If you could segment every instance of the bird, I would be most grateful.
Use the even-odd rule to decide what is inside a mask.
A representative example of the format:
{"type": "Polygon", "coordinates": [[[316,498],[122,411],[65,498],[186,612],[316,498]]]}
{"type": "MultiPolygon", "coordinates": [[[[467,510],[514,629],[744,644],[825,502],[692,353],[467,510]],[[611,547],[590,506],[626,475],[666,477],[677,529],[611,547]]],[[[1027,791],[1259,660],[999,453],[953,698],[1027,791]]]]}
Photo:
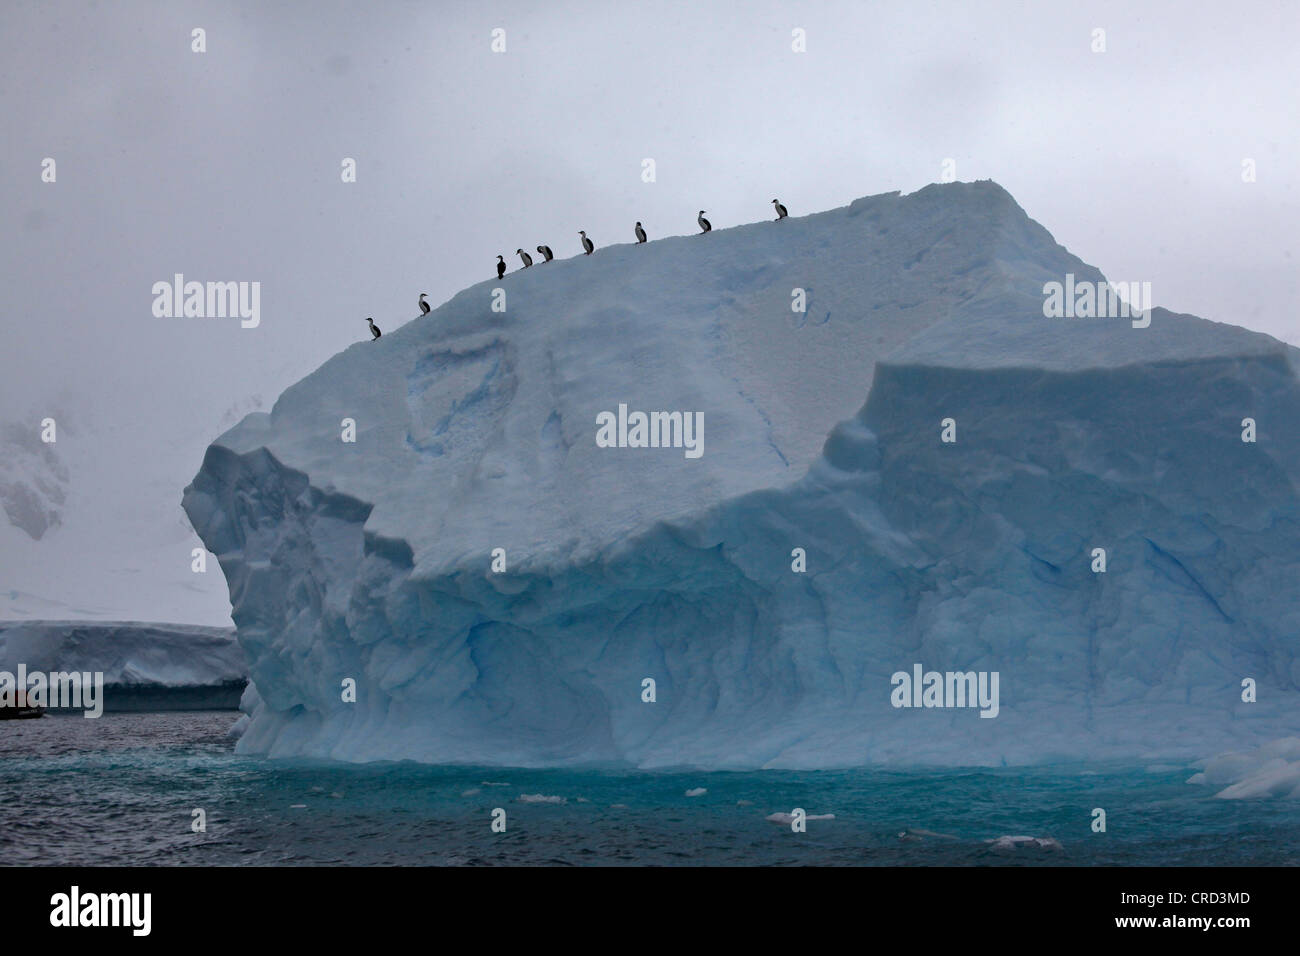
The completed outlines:
{"type": "Polygon", "coordinates": [[[502,278],[504,276],[507,267],[505,263],[502,255],[498,255],[498,261],[496,265],[498,278],[502,278]]]}
{"type": "Polygon", "coordinates": [[[594,250],[594,244],[586,235],[585,231],[580,230],[579,234],[580,234],[583,247],[586,255],[590,255],[594,250]]]}
{"type": "Polygon", "coordinates": [[[786,207],[780,203],[778,199],[773,199],[772,202],[775,206],[778,221],[781,219],[786,218],[788,214],[786,207]]]}
{"type": "Polygon", "coordinates": [[[553,259],[553,253],[549,246],[543,245],[539,245],[536,250],[544,257],[544,261],[548,262],[553,259]]]}
{"type": "Polygon", "coordinates": [[[428,314],[430,311],[430,306],[425,300],[427,293],[421,293],[419,299],[419,305],[422,315],[428,314]]]}
{"type": "Polygon", "coordinates": [[[644,243],[648,240],[646,234],[639,220],[635,225],[635,233],[638,243],[644,243]]]}
{"type": "Polygon", "coordinates": [[[382,334],[380,329],[373,323],[373,318],[369,317],[365,320],[369,323],[369,328],[372,334],[372,339],[376,339],[380,338],[382,334]]]}
{"type": "Polygon", "coordinates": [[[701,234],[711,231],[711,225],[709,221],[704,218],[704,210],[700,210],[697,221],[701,228],[701,234]]]}
{"type": "Polygon", "coordinates": [[[526,268],[530,267],[533,263],[531,256],[520,248],[521,249],[517,249],[517,254],[521,256],[523,263],[523,267],[526,268]]]}

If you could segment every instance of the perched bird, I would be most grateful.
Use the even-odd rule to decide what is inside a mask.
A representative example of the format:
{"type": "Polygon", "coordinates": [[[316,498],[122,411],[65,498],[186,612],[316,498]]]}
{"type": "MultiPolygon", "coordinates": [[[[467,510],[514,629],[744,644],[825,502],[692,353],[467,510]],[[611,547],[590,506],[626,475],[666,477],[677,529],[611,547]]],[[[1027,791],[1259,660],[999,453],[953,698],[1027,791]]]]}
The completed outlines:
{"type": "Polygon", "coordinates": [[[553,253],[549,246],[543,245],[539,245],[536,250],[544,257],[544,261],[548,262],[553,259],[553,253]]]}
{"type": "Polygon", "coordinates": [[[523,263],[523,267],[526,268],[530,267],[533,263],[531,256],[520,248],[521,249],[517,249],[517,254],[521,256],[523,263]]]}
{"type": "Polygon", "coordinates": [[[498,261],[496,265],[498,278],[502,278],[504,276],[507,267],[505,263],[502,255],[498,255],[498,261]]]}
{"type": "Polygon", "coordinates": [[[372,334],[372,338],[376,339],[380,338],[382,334],[380,329],[374,323],[372,318],[368,317],[366,321],[369,323],[369,328],[372,334]]]}
{"type": "Polygon", "coordinates": [[[711,231],[711,225],[709,221],[704,218],[704,210],[701,210],[697,218],[697,221],[701,228],[701,234],[711,231]]]}
{"type": "Polygon", "coordinates": [[[427,293],[421,293],[419,299],[419,305],[422,315],[427,315],[430,311],[430,306],[425,300],[427,293]]]}
{"type": "Polygon", "coordinates": [[[777,220],[786,218],[788,214],[785,206],[780,203],[779,200],[775,199],[771,201],[774,205],[777,213],[777,220]]]}
{"type": "Polygon", "coordinates": [[[647,241],[647,237],[641,223],[638,221],[635,225],[635,233],[638,243],[644,243],[647,241]]]}
{"type": "Polygon", "coordinates": [[[594,244],[586,235],[585,231],[580,230],[579,234],[580,234],[583,247],[586,255],[590,255],[594,250],[594,244]]]}

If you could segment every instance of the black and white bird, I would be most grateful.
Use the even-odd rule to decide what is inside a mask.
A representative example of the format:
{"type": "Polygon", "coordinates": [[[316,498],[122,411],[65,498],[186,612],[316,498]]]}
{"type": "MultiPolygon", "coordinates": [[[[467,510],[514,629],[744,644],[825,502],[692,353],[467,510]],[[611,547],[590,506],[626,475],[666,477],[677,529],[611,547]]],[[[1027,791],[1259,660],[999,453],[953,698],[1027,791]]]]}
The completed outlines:
{"type": "Polygon", "coordinates": [[[647,241],[647,237],[640,221],[635,224],[635,233],[638,243],[644,243],[647,241]]]}
{"type": "Polygon", "coordinates": [[[517,254],[521,256],[524,269],[532,266],[533,262],[532,257],[521,249],[517,249],[517,254]]]}
{"type": "Polygon", "coordinates": [[[497,273],[499,279],[503,277],[507,268],[502,255],[498,255],[498,261],[496,265],[497,273]]]}
{"type": "Polygon", "coordinates": [[[422,315],[427,315],[431,310],[429,305],[425,300],[427,293],[421,293],[419,297],[419,305],[422,315]]]}
{"type": "Polygon", "coordinates": [[[374,323],[372,317],[368,317],[366,321],[368,322],[370,330],[372,334],[372,339],[376,339],[380,338],[382,334],[380,329],[374,323]]]}
{"type": "Polygon", "coordinates": [[[548,262],[553,259],[553,253],[549,246],[543,245],[539,245],[537,248],[538,253],[544,257],[544,261],[548,262]]]}
{"type": "Polygon", "coordinates": [[[701,234],[711,231],[711,225],[709,221],[704,218],[704,210],[700,210],[697,221],[701,229],[701,234]]]}
{"type": "Polygon", "coordinates": [[[586,255],[590,255],[594,250],[594,244],[586,235],[585,231],[580,230],[579,234],[581,237],[582,244],[586,255]]]}
{"type": "Polygon", "coordinates": [[[772,202],[775,207],[778,221],[781,219],[786,218],[788,214],[786,207],[780,203],[778,199],[773,199],[772,202]]]}

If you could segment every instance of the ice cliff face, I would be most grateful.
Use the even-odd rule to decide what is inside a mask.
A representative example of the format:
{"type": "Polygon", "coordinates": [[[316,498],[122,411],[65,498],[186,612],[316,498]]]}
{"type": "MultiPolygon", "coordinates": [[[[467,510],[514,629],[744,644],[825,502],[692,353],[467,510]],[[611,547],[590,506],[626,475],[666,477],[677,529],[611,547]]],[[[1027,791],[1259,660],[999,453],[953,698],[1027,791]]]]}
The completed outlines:
{"type": "Polygon", "coordinates": [[[613,246],[471,286],[428,316],[349,348],[214,442],[183,501],[190,520],[223,568],[252,679],[242,751],[287,755],[536,765],[588,761],[716,767],[1018,762],[1084,755],[1190,755],[1294,728],[1299,680],[1294,589],[1299,558],[1296,352],[1265,335],[1155,309],[1148,329],[1119,318],[1044,318],[1044,282],[1104,282],[1028,217],[1002,188],[986,181],[869,197],[830,212],[636,245],[613,246]],[[891,707],[891,675],[918,664],[935,671],[998,671],[1000,712],[891,707]],[[619,408],[704,414],[703,450],[598,447],[596,418],[619,408]],[[1241,701],[1244,678],[1257,684],[1258,703],[1241,701]],[[1242,442],[1243,418],[1256,421],[1258,441],[1242,442]],[[1093,548],[1106,549],[1106,572],[1093,573],[1093,548]],[[656,701],[642,700],[643,679],[656,681],[656,701]],[[806,572],[792,570],[794,548],[806,553],[806,572]],[[346,678],[356,681],[356,703],[342,700],[346,678]],[[343,442],[344,418],[355,422],[356,442],[343,442]],[[492,571],[493,549],[503,549],[506,571],[492,571]]]}

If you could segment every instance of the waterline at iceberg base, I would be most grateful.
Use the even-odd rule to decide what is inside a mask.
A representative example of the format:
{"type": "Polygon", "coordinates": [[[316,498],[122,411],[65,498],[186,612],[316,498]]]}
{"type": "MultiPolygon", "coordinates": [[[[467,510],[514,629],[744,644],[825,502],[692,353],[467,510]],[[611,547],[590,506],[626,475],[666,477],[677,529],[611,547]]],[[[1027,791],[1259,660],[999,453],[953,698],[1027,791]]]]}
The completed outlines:
{"type": "Polygon", "coordinates": [[[1300,457],[1296,350],[1261,334],[1155,308],[1148,329],[1123,320],[1045,318],[1042,286],[1069,275],[1102,282],[1101,274],[1063,249],[996,184],[983,182],[869,197],[832,212],[599,251],[470,287],[427,316],[343,352],[213,443],[183,501],[193,525],[222,564],[251,678],[240,752],[364,761],[389,759],[534,767],[587,763],[718,769],[851,767],[869,764],[995,765],[1083,759],[1195,759],[1293,734],[1299,705],[1293,591],[1300,555],[1295,485],[1300,457]],[[596,416],[619,406],[703,413],[704,455],[688,460],[680,449],[598,448],[596,416]],[[890,676],[920,663],[926,670],[999,673],[999,711],[892,707],[890,676]],[[356,421],[356,443],[340,441],[342,419],[356,421]],[[790,311],[794,288],[806,291],[807,312],[790,311]],[[506,312],[491,311],[492,289],[505,289],[506,312]],[[1256,422],[1257,441],[1242,442],[1244,418],[1256,422]],[[656,681],[655,702],[642,701],[643,679],[656,681]],[[506,571],[491,571],[493,549],[503,549],[506,571]],[[1094,572],[1094,549],[1105,549],[1106,572],[1094,572]],[[1257,702],[1242,701],[1245,679],[1255,683],[1257,702]],[[957,441],[939,440],[947,418],[957,441]]]}

